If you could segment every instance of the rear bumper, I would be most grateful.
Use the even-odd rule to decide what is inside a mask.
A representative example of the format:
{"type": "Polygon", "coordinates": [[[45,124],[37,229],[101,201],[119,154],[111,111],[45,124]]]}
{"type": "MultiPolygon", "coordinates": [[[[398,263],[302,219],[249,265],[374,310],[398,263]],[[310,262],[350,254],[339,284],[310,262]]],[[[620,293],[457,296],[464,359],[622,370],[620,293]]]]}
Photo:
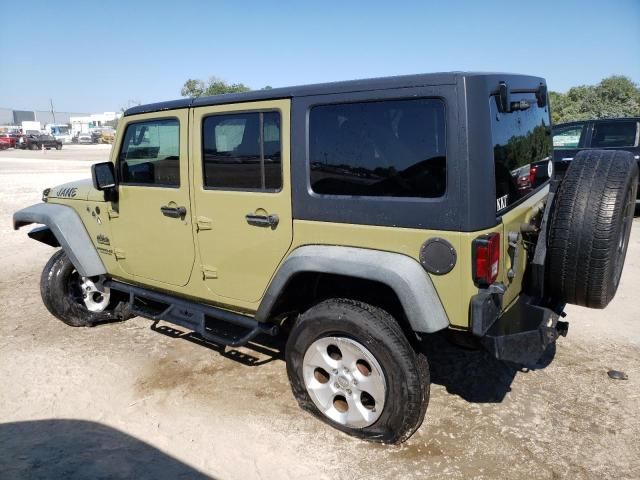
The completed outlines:
{"type": "Polygon", "coordinates": [[[496,293],[479,293],[472,303],[472,317],[473,333],[479,337],[480,342],[484,348],[500,360],[523,364],[531,364],[538,361],[549,345],[555,342],[560,335],[565,336],[568,330],[568,323],[560,320],[564,305],[550,306],[541,304],[532,297],[522,294],[514,304],[500,315],[500,306],[496,302],[496,293]],[[484,308],[473,308],[474,303],[484,305],[484,308]]]}

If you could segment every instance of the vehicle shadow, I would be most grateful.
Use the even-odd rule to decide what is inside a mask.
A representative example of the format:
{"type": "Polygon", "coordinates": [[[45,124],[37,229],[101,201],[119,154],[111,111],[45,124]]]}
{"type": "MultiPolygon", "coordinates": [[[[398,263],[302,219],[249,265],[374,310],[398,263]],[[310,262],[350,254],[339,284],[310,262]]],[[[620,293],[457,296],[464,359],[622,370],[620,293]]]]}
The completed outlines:
{"type": "Polygon", "coordinates": [[[13,480],[28,479],[65,479],[69,480],[105,478],[112,479],[206,479],[212,478],[181,462],[146,443],[120,431],[96,422],[75,420],[48,419],[42,420],[0,424],[0,478],[13,480]]]}
{"type": "Polygon", "coordinates": [[[485,350],[465,348],[453,344],[447,337],[446,332],[426,336],[422,343],[423,350],[427,357],[430,366],[431,382],[445,387],[448,393],[456,395],[470,402],[477,403],[499,403],[503,401],[510,389],[516,374],[544,368],[550,364],[555,355],[555,342],[550,345],[537,363],[529,365],[518,365],[498,360],[485,350]]]}
{"type": "MultiPolygon", "coordinates": [[[[537,363],[530,365],[518,365],[498,360],[480,347],[475,349],[461,347],[451,342],[447,336],[447,331],[426,336],[420,344],[429,362],[431,382],[445,387],[448,393],[457,395],[470,402],[477,403],[501,403],[509,391],[516,374],[544,368],[550,364],[555,355],[555,343],[551,344],[537,363]]],[[[284,360],[286,338],[282,335],[274,337],[263,335],[258,337],[240,350],[223,346],[204,340],[196,333],[183,331],[168,325],[154,322],[151,327],[152,331],[174,338],[178,338],[208,348],[224,357],[247,366],[260,366],[275,360],[284,360]],[[252,351],[261,357],[251,355],[252,351]]]]}

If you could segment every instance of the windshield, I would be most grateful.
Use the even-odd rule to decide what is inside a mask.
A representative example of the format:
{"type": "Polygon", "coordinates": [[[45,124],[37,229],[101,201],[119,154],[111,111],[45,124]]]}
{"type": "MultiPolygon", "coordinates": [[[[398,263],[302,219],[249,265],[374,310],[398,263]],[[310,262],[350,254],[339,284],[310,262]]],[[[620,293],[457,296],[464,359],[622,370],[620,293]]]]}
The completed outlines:
{"type": "Polygon", "coordinates": [[[550,172],[549,164],[552,152],[552,141],[548,107],[539,107],[534,93],[511,94],[511,102],[527,102],[525,108],[507,113],[501,112],[498,106],[498,96],[490,97],[490,107],[496,186],[496,207],[498,211],[504,210],[537,189],[548,180],[550,172]]]}

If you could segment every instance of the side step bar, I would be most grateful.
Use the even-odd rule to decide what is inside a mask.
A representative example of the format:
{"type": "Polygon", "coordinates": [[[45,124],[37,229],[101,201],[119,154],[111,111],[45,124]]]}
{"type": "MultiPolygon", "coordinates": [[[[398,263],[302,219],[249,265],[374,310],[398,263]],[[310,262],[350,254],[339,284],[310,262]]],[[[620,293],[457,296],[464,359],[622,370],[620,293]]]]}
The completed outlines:
{"type": "Polygon", "coordinates": [[[154,320],[162,320],[191,329],[196,332],[206,340],[217,344],[235,347],[245,345],[259,334],[278,335],[278,326],[259,322],[251,317],[234,313],[226,310],[189,301],[114,280],[107,280],[104,285],[112,289],[129,295],[129,307],[132,314],[154,320]]]}

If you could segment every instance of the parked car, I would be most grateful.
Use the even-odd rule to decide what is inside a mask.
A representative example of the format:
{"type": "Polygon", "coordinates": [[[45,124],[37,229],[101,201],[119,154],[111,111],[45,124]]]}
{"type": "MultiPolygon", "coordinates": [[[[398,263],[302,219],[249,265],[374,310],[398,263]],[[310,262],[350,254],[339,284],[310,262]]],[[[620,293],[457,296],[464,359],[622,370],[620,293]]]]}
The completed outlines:
{"type": "Polygon", "coordinates": [[[631,117],[629,118],[598,119],[570,122],[558,124],[553,127],[553,139],[555,167],[562,171],[566,170],[568,165],[579,151],[595,149],[629,151],[640,164],[640,117],[631,117]]]}
{"type": "Polygon", "coordinates": [[[58,150],[62,149],[62,142],[51,135],[45,134],[27,134],[18,138],[18,142],[16,144],[17,148],[34,150],[38,150],[43,148],[48,149],[54,148],[58,150]]]}
{"type": "Polygon", "coordinates": [[[10,133],[0,133],[0,149],[15,148],[17,140],[19,136],[18,134],[10,133]]]}
{"type": "MultiPolygon", "coordinates": [[[[630,152],[580,151],[565,174],[536,184],[538,169],[547,168],[552,157],[551,126],[545,79],[523,75],[452,72],[341,82],[180,100],[134,107],[124,112],[109,161],[92,165],[92,178],[45,189],[40,203],[14,213],[14,229],[34,223],[45,224],[29,232],[31,238],[61,249],[55,252],[42,271],[40,294],[49,312],[68,325],[79,327],[140,316],[177,324],[216,344],[234,347],[260,341],[259,335],[286,335],[285,361],[292,392],[301,407],[342,432],[372,441],[398,443],[407,440],[422,423],[429,399],[430,377],[425,340],[437,331],[463,336],[500,360],[532,365],[569,329],[563,313],[566,303],[604,309],[618,289],[630,234],[639,170],[630,152]],[[611,208],[599,208],[605,197],[611,208]]],[[[218,379],[236,387],[241,377],[218,379]]]]}
{"type": "Polygon", "coordinates": [[[95,143],[92,134],[88,132],[78,132],[74,139],[73,138],[74,143],[83,144],[90,144],[95,143]]]}

